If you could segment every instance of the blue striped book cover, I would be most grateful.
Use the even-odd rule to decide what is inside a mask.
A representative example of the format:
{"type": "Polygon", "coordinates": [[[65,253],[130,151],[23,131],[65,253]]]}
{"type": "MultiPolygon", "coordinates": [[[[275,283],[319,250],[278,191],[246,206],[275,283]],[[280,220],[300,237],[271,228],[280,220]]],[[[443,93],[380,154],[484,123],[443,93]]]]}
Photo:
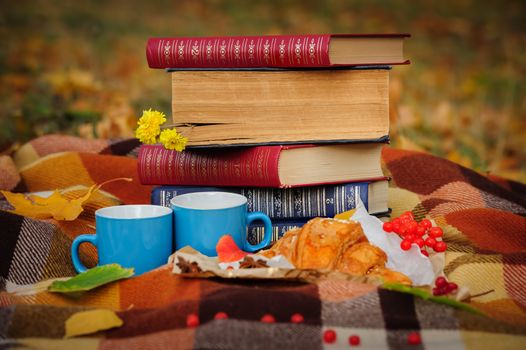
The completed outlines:
{"type": "MultiPolygon", "coordinates": [[[[160,186],[153,189],[151,195],[151,204],[170,206],[170,201],[174,196],[193,192],[218,191],[238,193],[247,197],[248,211],[260,211],[267,214],[272,219],[279,219],[325,217],[332,217],[337,214],[355,208],[357,203],[357,198],[361,199],[367,209],[369,208],[369,198],[368,193],[370,182],[365,182],[333,185],[291,188],[259,188],[223,187],[177,186],[160,186]]],[[[386,211],[387,203],[383,203],[385,208],[380,211],[386,211]]]]}

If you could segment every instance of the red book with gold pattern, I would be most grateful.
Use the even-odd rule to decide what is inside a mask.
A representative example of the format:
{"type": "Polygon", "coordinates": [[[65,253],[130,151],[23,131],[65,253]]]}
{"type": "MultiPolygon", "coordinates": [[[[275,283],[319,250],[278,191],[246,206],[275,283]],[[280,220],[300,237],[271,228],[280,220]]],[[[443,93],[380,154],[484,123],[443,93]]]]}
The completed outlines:
{"type": "Polygon", "coordinates": [[[154,68],[246,68],[269,67],[294,68],[313,68],[343,66],[406,64],[410,62],[403,57],[403,41],[410,34],[310,34],[304,35],[242,36],[195,37],[151,38],[147,41],[146,54],[149,67],[154,68]]]}
{"type": "Polygon", "coordinates": [[[161,145],[141,145],[138,156],[138,173],[141,183],[147,185],[182,185],[215,186],[266,187],[281,188],[384,179],[380,163],[381,149],[384,143],[343,143],[339,144],[293,145],[270,145],[250,147],[228,147],[196,148],[178,152],[166,149],[161,145]]]}

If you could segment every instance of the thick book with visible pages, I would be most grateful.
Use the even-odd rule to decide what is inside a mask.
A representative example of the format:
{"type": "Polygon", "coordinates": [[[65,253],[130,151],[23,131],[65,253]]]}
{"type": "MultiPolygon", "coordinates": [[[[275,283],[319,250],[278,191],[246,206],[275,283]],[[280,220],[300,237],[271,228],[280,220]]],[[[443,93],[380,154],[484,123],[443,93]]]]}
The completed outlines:
{"type": "Polygon", "coordinates": [[[340,144],[294,145],[278,145],[247,147],[219,147],[188,149],[182,152],[166,149],[161,145],[142,145],[139,150],[137,165],[138,175],[142,184],[151,185],[233,186],[242,187],[297,187],[384,179],[380,162],[382,143],[342,143],[340,144]]]}
{"type": "Polygon", "coordinates": [[[151,38],[147,41],[146,50],[146,58],[150,68],[219,68],[290,67],[322,67],[364,65],[380,64],[385,65],[404,64],[408,63],[403,54],[403,41],[410,34],[308,34],[304,35],[243,36],[197,37],[151,38]]]}
{"type": "Polygon", "coordinates": [[[214,191],[229,192],[241,194],[247,197],[247,206],[249,211],[260,211],[266,214],[272,219],[308,218],[317,217],[333,217],[338,214],[355,208],[359,198],[363,203],[370,214],[388,212],[387,200],[388,180],[382,180],[371,182],[363,182],[332,185],[289,188],[224,187],[174,186],[161,186],[153,188],[151,194],[151,204],[160,205],[169,207],[171,199],[176,196],[188,193],[214,191]]]}
{"type": "Polygon", "coordinates": [[[172,77],[172,124],[165,127],[174,127],[187,138],[189,146],[229,145],[284,143],[308,143],[350,141],[376,141],[389,134],[389,69],[332,69],[328,70],[283,70],[279,71],[257,70],[234,71],[230,70],[214,71],[174,71],[170,73],[172,77]]]}

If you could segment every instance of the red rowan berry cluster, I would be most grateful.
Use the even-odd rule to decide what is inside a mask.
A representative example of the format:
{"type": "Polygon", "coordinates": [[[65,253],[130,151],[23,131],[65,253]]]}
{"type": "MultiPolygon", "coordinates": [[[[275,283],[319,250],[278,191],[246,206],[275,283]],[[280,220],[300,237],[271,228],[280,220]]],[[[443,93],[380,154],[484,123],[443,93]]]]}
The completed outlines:
{"type": "Polygon", "coordinates": [[[456,292],[458,288],[457,284],[453,282],[448,282],[445,277],[440,276],[436,278],[435,282],[435,286],[432,291],[434,296],[446,295],[452,293],[456,292]]]}
{"type": "Polygon", "coordinates": [[[402,250],[409,250],[412,244],[416,244],[420,248],[423,255],[429,256],[427,248],[432,249],[436,252],[444,252],[447,247],[446,243],[442,241],[443,232],[441,228],[436,226],[432,226],[431,220],[424,219],[419,222],[416,221],[411,211],[406,211],[397,218],[383,224],[384,231],[398,234],[403,239],[400,245],[402,250]]]}

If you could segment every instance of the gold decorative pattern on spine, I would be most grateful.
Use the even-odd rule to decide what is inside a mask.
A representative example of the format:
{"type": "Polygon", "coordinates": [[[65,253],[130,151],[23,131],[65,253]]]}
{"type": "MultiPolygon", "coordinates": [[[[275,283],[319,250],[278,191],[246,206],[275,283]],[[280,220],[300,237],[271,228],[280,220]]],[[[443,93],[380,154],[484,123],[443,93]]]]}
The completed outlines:
{"type": "Polygon", "coordinates": [[[160,152],[156,155],[155,160],[155,175],[157,178],[158,181],[159,179],[159,178],[161,175],[162,170],[160,165],[161,165],[162,156],[162,152],[160,152]]]}
{"type": "Polygon", "coordinates": [[[302,48],[301,39],[298,38],[297,41],[294,46],[294,53],[298,64],[301,64],[301,58],[302,48]]]}
{"type": "MultiPolygon", "coordinates": [[[[183,152],[179,155],[178,171],[173,173],[175,174],[181,174],[181,178],[186,175],[184,172],[186,167],[183,165],[185,165],[185,161],[187,157],[187,153],[183,152]]],[[[177,175],[176,176],[177,179],[177,175]]]]}
{"type": "Polygon", "coordinates": [[[316,43],[314,38],[312,38],[310,43],[309,44],[308,52],[309,54],[310,61],[313,65],[315,63],[316,55],[316,43]]]}
{"type": "Polygon", "coordinates": [[[268,64],[270,59],[270,44],[268,39],[267,39],[264,45],[264,51],[263,49],[264,56],[264,60],[266,64],[268,64]]]}
{"type": "Polygon", "coordinates": [[[249,59],[250,63],[253,63],[254,59],[254,52],[255,47],[254,40],[251,40],[250,44],[249,45],[248,53],[249,55],[249,59]]]}
{"type": "Polygon", "coordinates": [[[197,39],[194,43],[194,44],[191,49],[192,60],[193,59],[196,64],[199,59],[199,51],[200,53],[199,47],[197,39]]]}
{"type": "Polygon", "coordinates": [[[212,45],[210,41],[207,43],[206,50],[206,57],[207,61],[211,61],[212,59],[212,45]]]}
{"type": "Polygon", "coordinates": [[[152,158],[152,154],[151,150],[147,150],[146,159],[144,163],[145,165],[146,180],[151,180],[152,174],[151,166],[152,158]]]}
{"type": "Polygon", "coordinates": [[[197,171],[196,170],[196,158],[198,157],[192,157],[191,159],[190,166],[190,170],[191,178],[194,179],[196,178],[197,171]]]}
{"type": "Polygon", "coordinates": [[[223,62],[224,61],[226,60],[226,44],[225,40],[223,40],[220,46],[220,58],[223,62]]]}
{"type": "Polygon", "coordinates": [[[203,157],[203,161],[201,163],[200,161],[198,165],[200,172],[201,177],[203,180],[207,180],[208,178],[207,170],[210,162],[210,158],[206,157],[203,157]]]}
{"type": "Polygon", "coordinates": [[[257,160],[257,166],[256,170],[258,178],[260,178],[260,179],[264,178],[263,165],[265,156],[264,152],[260,152],[262,153],[258,153],[257,160]]]}
{"type": "Polygon", "coordinates": [[[279,46],[279,57],[281,64],[283,64],[285,59],[285,41],[283,40],[281,40],[281,42],[279,46]]]}
{"type": "Polygon", "coordinates": [[[184,47],[185,49],[184,43],[182,40],[180,44],[179,43],[177,54],[178,52],[178,59],[182,62],[184,62],[184,47]]]}
{"type": "Polygon", "coordinates": [[[164,47],[163,51],[166,63],[167,65],[171,64],[170,56],[170,52],[171,48],[170,42],[167,41],[164,47]]]}
{"type": "Polygon", "coordinates": [[[237,40],[234,46],[234,50],[235,60],[238,61],[240,60],[240,44],[239,40],[237,40]]]}

